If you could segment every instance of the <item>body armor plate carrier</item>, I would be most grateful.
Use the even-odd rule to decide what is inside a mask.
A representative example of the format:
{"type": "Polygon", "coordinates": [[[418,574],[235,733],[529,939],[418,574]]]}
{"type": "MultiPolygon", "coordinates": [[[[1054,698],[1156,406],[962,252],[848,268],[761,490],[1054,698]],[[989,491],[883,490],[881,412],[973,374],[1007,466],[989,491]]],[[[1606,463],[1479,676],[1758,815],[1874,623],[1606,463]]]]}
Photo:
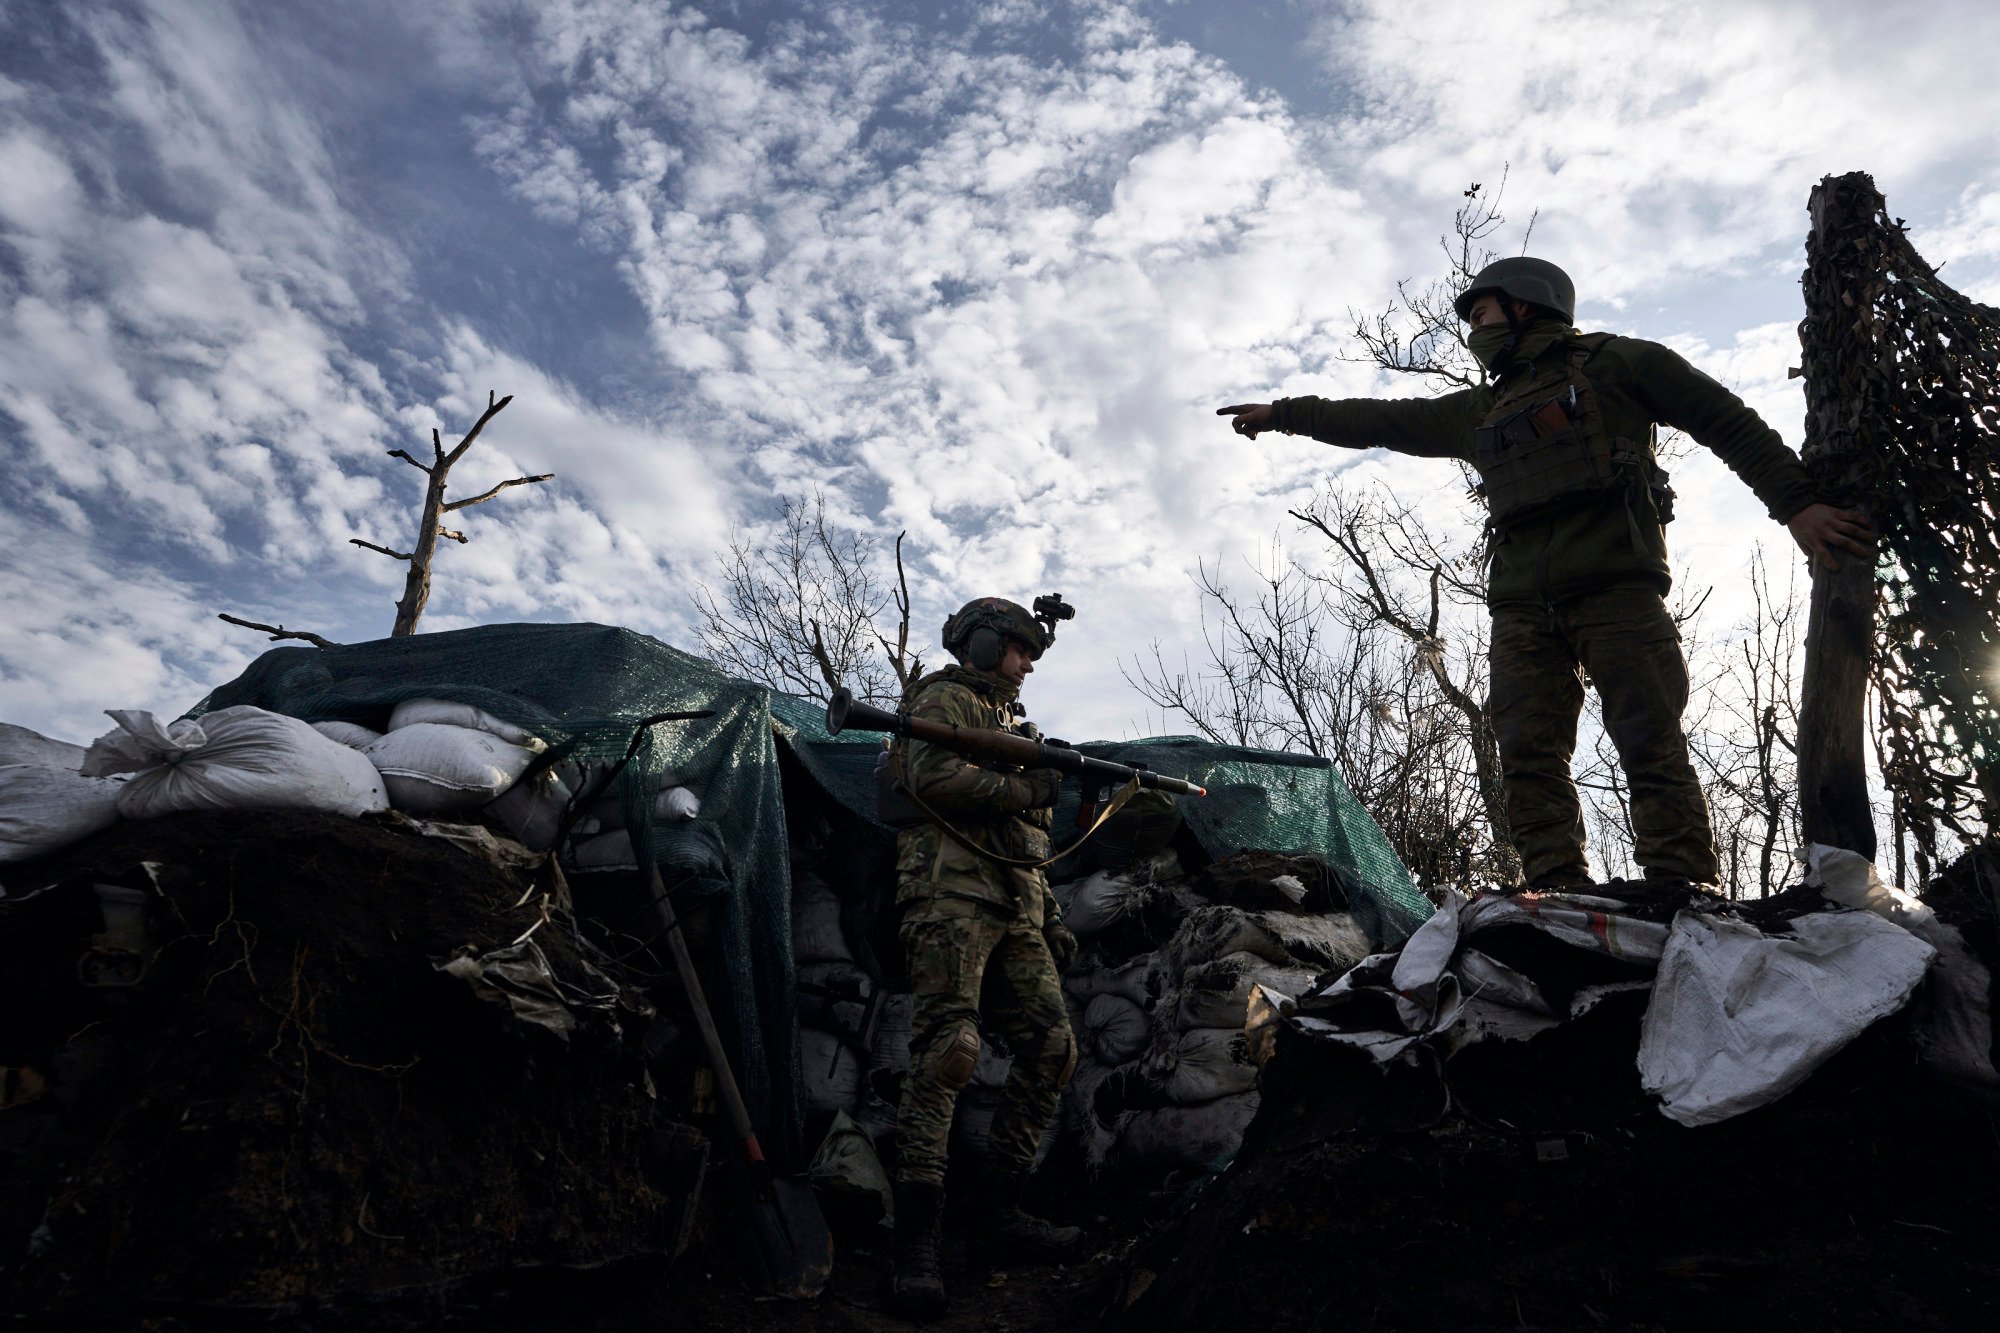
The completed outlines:
{"type": "Polygon", "coordinates": [[[1653,432],[1643,442],[1610,437],[1597,394],[1582,367],[1613,335],[1599,333],[1574,337],[1561,344],[1562,357],[1545,356],[1498,391],[1492,409],[1475,431],[1474,465],[1482,478],[1477,489],[1490,507],[1489,525],[1496,532],[1622,492],[1628,505],[1637,498],[1650,502],[1662,524],[1670,520],[1672,492],[1654,460],[1653,432]]]}

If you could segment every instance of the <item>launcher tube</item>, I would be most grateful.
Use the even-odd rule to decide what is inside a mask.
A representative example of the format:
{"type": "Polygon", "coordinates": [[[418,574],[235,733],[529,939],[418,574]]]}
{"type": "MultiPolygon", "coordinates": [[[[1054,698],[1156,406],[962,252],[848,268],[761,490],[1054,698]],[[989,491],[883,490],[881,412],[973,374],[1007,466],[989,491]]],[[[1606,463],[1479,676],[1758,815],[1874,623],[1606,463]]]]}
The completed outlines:
{"type": "Polygon", "coordinates": [[[941,746],[964,756],[1028,768],[1049,768],[1077,776],[1086,790],[1121,785],[1137,777],[1141,786],[1180,795],[1207,796],[1206,789],[1192,782],[1088,756],[1065,743],[1051,740],[1038,741],[1013,733],[981,728],[976,730],[877,708],[855,700],[845,688],[836,691],[826,710],[828,731],[836,736],[848,729],[889,733],[941,746]]]}

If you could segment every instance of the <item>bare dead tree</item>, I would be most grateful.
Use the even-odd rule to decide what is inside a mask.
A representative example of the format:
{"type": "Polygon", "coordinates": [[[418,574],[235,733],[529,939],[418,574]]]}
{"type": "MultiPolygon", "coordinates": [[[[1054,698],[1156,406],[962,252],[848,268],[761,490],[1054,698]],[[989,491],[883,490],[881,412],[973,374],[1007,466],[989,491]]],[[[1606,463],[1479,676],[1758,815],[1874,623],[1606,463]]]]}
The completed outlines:
{"type": "Polygon", "coordinates": [[[1410,507],[1378,496],[1357,497],[1337,490],[1322,492],[1310,506],[1291,515],[1323,535],[1343,556],[1346,577],[1330,578],[1348,626],[1358,634],[1384,628],[1401,637],[1410,648],[1412,668],[1424,672],[1456,716],[1472,758],[1477,797],[1490,834],[1489,858],[1512,874],[1503,883],[1518,877],[1495,734],[1491,723],[1483,646],[1454,660],[1448,650],[1447,599],[1463,613],[1484,606],[1483,590],[1468,574],[1477,569],[1466,553],[1447,551],[1410,507]],[[1420,579],[1421,599],[1411,596],[1410,575],[1420,579]]]}
{"type": "Polygon", "coordinates": [[[1192,575],[1201,598],[1204,662],[1170,666],[1156,643],[1150,659],[1120,665],[1125,677],[1147,700],[1213,742],[1308,752],[1332,760],[1358,801],[1375,817],[1404,863],[1425,885],[1497,878],[1506,872],[1494,860],[1476,780],[1478,765],[1466,743],[1466,728],[1412,648],[1375,625],[1344,616],[1337,587],[1275,551],[1251,568],[1248,594],[1240,594],[1206,562],[1192,575]]]}
{"type": "MultiPolygon", "coordinates": [[[[1499,256],[1488,242],[1506,221],[1500,209],[1508,172],[1504,165],[1499,184],[1490,190],[1476,181],[1465,190],[1449,235],[1441,235],[1437,241],[1446,261],[1446,273],[1420,285],[1413,279],[1398,281],[1396,299],[1374,315],[1349,311],[1357,351],[1342,358],[1428,379],[1440,390],[1470,388],[1487,382],[1486,370],[1466,347],[1464,327],[1456,312],[1455,301],[1476,273],[1499,256]]],[[[1523,252],[1531,236],[1536,218],[1532,215],[1522,234],[1523,252]]]]}
{"type": "Polygon", "coordinates": [[[440,537],[464,544],[468,540],[463,532],[443,527],[443,516],[489,501],[510,487],[541,483],[553,479],[554,473],[510,478],[477,495],[448,503],[444,498],[450,469],[461,459],[488,423],[511,402],[511,395],[497,399],[490,391],[488,406],[470,430],[447,452],[435,427],[432,432],[433,460],[427,464],[401,449],[389,450],[388,456],[401,459],[425,474],[428,481],[412,551],[402,552],[354,537],[350,543],[409,564],[404,592],[398,602],[391,637],[413,635],[430,596],[433,562],[440,537]]]}
{"type": "MultiPolygon", "coordinates": [[[[870,702],[894,700],[919,663],[909,658],[892,677],[875,655],[880,644],[893,668],[904,662],[875,627],[887,600],[872,571],[874,539],[866,534],[840,531],[828,518],[824,496],[816,491],[811,501],[782,500],[776,533],[766,545],[739,534],[724,554],[720,587],[699,586],[694,596],[704,651],[719,665],[741,677],[784,691],[823,701],[843,685],[870,702]]],[[[897,643],[907,650],[907,585],[901,581],[900,556],[898,605],[903,617],[897,643]]]]}

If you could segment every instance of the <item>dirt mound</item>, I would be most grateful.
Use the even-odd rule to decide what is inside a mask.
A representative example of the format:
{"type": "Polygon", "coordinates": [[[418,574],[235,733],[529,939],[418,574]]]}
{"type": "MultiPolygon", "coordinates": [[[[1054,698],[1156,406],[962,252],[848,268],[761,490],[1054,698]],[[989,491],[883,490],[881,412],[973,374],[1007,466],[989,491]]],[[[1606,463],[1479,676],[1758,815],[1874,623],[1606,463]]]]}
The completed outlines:
{"type": "Polygon", "coordinates": [[[673,1252],[683,1218],[673,1172],[688,1139],[661,1113],[628,1030],[644,1033],[645,1006],[607,978],[558,913],[531,937],[554,987],[588,1000],[567,1036],[519,1019],[500,994],[438,969],[455,955],[489,957],[542,918],[540,897],[502,865],[397,823],[295,813],[229,812],[124,824],[29,872],[62,885],[0,911],[0,1064],[45,1083],[0,1112],[0,1241],[19,1308],[68,1317],[141,1309],[290,1308],[428,1287],[519,1265],[596,1265],[637,1253],[673,1252]],[[103,928],[92,881],[148,886],[153,954],[135,986],[80,986],[78,964],[103,928]]]}
{"type": "Polygon", "coordinates": [[[1713,1127],[1685,1130],[1657,1114],[1640,1091],[1633,1062],[1644,998],[1616,997],[1581,1020],[1522,1044],[1484,1043],[1446,1062],[1374,1069],[1363,1057],[1285,1034],[1265,1075],[1264,1108],[1233,1167],[1210,1184],[1183,1217],[1140,1245],[1126,1279],[1116,1326],[1148,1330],[1251,1326],[1266,1330],[1684,1328],[1991,1327],[2000,1313],[2000,1144],[1989,1109],[1922,1076],[1894,1019],[1877,1026],[1779,1104],[1713,1127]]]}

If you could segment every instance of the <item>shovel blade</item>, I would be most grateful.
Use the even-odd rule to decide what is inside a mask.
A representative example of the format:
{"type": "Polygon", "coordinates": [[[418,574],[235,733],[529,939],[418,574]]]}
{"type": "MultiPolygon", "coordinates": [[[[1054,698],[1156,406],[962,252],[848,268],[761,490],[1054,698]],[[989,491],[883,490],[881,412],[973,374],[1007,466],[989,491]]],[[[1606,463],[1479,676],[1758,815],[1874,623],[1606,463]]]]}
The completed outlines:
{"type": "Polygon", "coordinates": [[[806,1300],[819,1296],[830,1276],[834,1257],[833,1241],[817,1199],[804,1180],[779,1178],[768,1181],[768,1187],[751,1190],[738,1217],[738,1243],[747,1283],[758,1300],[806,1300]]]}

